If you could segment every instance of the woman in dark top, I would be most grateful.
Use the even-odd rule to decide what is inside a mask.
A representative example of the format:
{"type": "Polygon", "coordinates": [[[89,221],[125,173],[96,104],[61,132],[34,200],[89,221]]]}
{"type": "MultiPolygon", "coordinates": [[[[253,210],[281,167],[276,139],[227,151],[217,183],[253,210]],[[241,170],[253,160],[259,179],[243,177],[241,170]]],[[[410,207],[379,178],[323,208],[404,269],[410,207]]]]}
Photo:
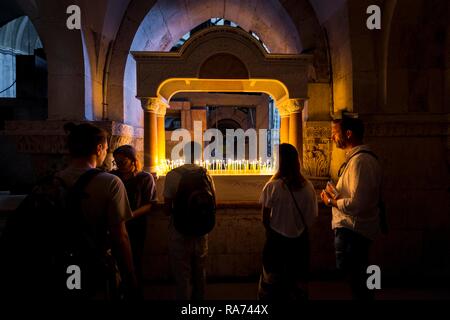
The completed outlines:
{"type": "Polygon", "coordinates": [[[153,176],[146,172],[142,171],[142,165],[137,157],[135,148],[130,145],[122,145],[113,151],[114,162],[117,168],[110,173],[119,177],[125,185],[131,209],[133,212],[133,218],[126,223],[131,246],[136,274],[140,289],[142,295],[143,283],[142,285],[143,275],[143,257],[147,225],[147,214],[150,212],[152,204],[156,201],[156,193],[155,182],[153,176]]]}

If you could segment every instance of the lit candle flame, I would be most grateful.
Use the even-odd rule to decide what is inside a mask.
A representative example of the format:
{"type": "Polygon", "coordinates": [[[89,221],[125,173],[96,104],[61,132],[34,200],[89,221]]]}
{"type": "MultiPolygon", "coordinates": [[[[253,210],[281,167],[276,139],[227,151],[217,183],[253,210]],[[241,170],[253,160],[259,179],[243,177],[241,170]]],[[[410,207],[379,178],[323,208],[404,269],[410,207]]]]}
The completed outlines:
{"type": "MultiPolygon", "coordinates": [[[[237,160],[227,159],[227,160],[195,161],[196,164],[208,170],[213,175],[270,175],[275,173],[274,161],[271,158],[263,162],[261,158],[258,160],[246,160],[248,159],[237,160]]],[[[157,166],[157,175],[165,175],[170,171],[185,164],[184,160],[161,160],[159,166],[157,166]]]]}

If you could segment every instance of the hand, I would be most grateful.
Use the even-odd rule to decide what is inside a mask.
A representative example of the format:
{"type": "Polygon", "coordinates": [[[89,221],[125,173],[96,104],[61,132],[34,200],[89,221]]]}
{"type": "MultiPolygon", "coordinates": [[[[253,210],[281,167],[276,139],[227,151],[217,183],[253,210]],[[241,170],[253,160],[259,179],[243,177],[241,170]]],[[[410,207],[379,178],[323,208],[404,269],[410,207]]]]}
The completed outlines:
{"type": "Polygon", "coordinates": [[[321,195],[320,193],[321,198],[325,205],[326,204],[328,207],[328,200],[330,197],[326,191],[324,190],[322,190],[321,195]]]}
{"type": "Polygon", "coordinates": [[[328,184],[327,183],[325,190],[326,193],[328,197],[330,197],[334,199],[336,199],[336,197],[334,193],[334,191],[330,185],[328,184]]]}

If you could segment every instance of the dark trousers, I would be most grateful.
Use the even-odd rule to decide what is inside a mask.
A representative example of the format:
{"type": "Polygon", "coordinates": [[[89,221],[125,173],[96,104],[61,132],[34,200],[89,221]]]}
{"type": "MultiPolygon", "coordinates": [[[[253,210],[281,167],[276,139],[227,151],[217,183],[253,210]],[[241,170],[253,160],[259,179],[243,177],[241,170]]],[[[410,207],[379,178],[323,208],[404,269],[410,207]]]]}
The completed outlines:
{"type": "Polygon", "coordinates": [[[369,275],[366,273],[368,265],[369,251],[371,244],[371,240],[347,228],[337,228],[335,231],[335,241],[336,263],[337,268],[349,283],[352,291],[352,296],[354,300],[373,300],[373,291],[368,289],[366,282],[369,275]]]}
{"type": "Polygon", "coordinates": [[[307,292],[297,284],[301,283],[307,283],[308,279],[310,251],[309,248],[309,238],[306,229],[298,238],[288,238],[276,232],[269,228],[266,233],[266,241],[264,246],[262,259],[263,261],[263,268],[259,283],[258,294],[258,299],[263,300],[278,300],[285,301],[302,300],[307,299],[307,292]]]}
{"type": "Polygon", "coordinates": [[[136,276],[138,283],[138,287],[139,293],[143,298],[143,260],[145,241],[146,237],[147,223],[147,216],[142,216],[137,218],[127,221],[126,226],[129,237],[135,271],[136,276]]]}

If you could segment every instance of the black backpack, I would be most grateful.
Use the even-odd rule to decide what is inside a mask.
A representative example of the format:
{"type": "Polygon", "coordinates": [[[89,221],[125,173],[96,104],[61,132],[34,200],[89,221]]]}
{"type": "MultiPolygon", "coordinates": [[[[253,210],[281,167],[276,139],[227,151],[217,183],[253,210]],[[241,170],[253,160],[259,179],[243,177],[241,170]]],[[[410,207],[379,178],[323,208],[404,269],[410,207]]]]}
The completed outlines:
{"type": "Polygon", "coordinates": [[[67,188],[62,180],[55,176],[50,176],[43,179],[8,218],[5,228],[0,239],[0,289],[2,293],[10,297],[19,295],[23,297],[36,298],[76,298],[87,299],[92,298],[99,286],[105,283],[108,268],[114,268],[106,264],[114,264],[107,259],[106,248],[99,248],[92,236],[87,223],[81,210],[81,200],[89,196],[83,192],[88,183],[102,171],[91,169],[80,176],[72,188],[67,188]],[[73,265],[78,266],[80,270],[81,289],[69,289],[67,281],[73,271],[69,271],[68,267],[73,265]]]}
{"type": "Polygon", "coordinates": [[[215,195],[211,181],[207,174],[206,168],[199,167],[193,170],[182,167],[176,169],[182,175],[175,198],[173,208],[173,220],[176,230],[182,234],[188,236],[203,236],[210,232],[215,227],[215,216],[216,210],[215,195]]]}

